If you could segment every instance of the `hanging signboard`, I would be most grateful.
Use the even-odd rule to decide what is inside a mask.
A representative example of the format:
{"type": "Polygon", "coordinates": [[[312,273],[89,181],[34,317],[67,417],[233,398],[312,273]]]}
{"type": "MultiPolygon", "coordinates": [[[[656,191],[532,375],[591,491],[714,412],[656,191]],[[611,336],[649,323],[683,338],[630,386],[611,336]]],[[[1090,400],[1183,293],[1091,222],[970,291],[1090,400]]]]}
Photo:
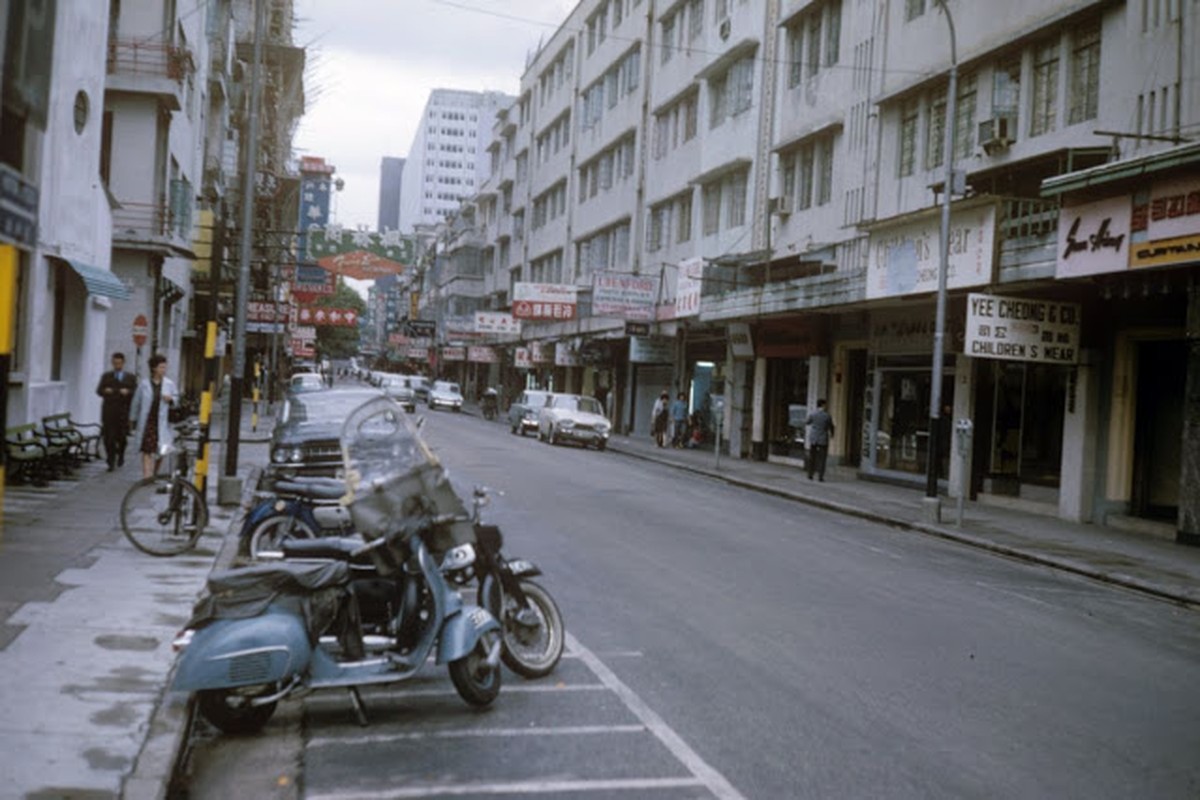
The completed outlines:
{"type": "MultiPolygon", "coordinates": [[[[937,212],[920,213],[917,218],[880,226],[871,231],[867,275],[866,295],[868,299],[892,297],[937,291],[940,262],[940,218],[937,212]]],[[[994,264],[996,209],[994,201],[981,205],[952,209],[950,231],[950,249],[946,285],[951,289],[979,286],[991,282],[994,264]]]]}
{"type": "Polygon", "coordinates": [[[554,321],[572,320],[576,318],[577,304],[576,287],[573,285],[518,282],[514,284],[512,310],[514,318],[519,319],[554,321]]]}
{"type": "Polygon", "coordinates": [[[1156,182],[1145,195],[1134,197],[1131,228],[1130,268],[1158,267],[1200,261],[1200,178],[1188,176],[1156,182]]]}
{"type": "Polygon", "coordinates": [[[654,319],[654,305],[658,297],[659,283],[657,277],[649,277],[624,273],[598,272],[593,275],[593,288],[592,311],[594,316],[623,318],[621,319],[649,321],[654,319]]]}
{"type": "Polygon", "coordinates": [[[514,367],[518,369],[531,369],[534,367],[529,348],[523,347],[519,347],[514,350],[514,367]]]}
{"type": "Polygon", "coordinates": [[[675,318],[699,315],[703,283],[704,260],[701,256],[681,261],[678,266],[674,311],[675,318]]]}
{"type": "Polygon", "coordinates": [[[430,347],[411,345],[405,349],[405,354],[408,359],[426,362],[429,361],[430,347]]]}
{"type": "Polygon", "coordinates": [[[745,360],[754,358],[754,345],[749,325],[745,323],[729,323],[728,328],[728,339],[732,357],[736,360],[745,360]]]}
{"type": "Polygon", "coordinates": [[[1094,202],[1068,206],[1061,209],[1059,221],[1056,277],[1062,279],[1122,271],[1128,268],[1132,200],[1127,194],[1094,202]]]}
{"type": "Polygon", "coordinates": [[[38,188],[26,179],[22,174],[6,164],[0,164],[0,241],[31,248],[36,245],[37,237],[39,196],[38,188]]]}
{"type": "Polygon", "coordinates": [[[554,362],[554,352],[547,343],[539,342],[531,342],[529,348],[531,361],[535,364],[549,364],[554,362]]]}
{"type": "Polygon", "coordinates": [[[349,327],[357,325],[358,319],[358,312],[350,308],[333,308],[306,306],[298,308],[297,321],[301,324],[318,326],[349,327]]]}
{"type": "Polygon", "coordinates": [[[467,361],[473,363],[499,363],[499,355],[494,348],[485,346],[471,346],[467,348],[467,361]]]}
{"type": "Polygon", "coordinates": [[[647,337],[635,336],[630,338],[630,344],[629,359],[630,363],[648,364],[670,364],[675,362],[675,341],[665,337],[647,337]]]}
{"type": "Polygon", "coordinates": [[[578,351],[565,342],[556,342],[554,352],[554,364],[557,366],[569,367],[580,366],[581,362],[578,351]]]}
{"type": "Polygon", "coordinates": [[[381,233],[362,229],[348,230],[337,224],[309,224],[306,230],[306,253],[308,258],[315,261],[323,268],[334,273],[365,280],[401,273],[416,260],[416,238],[403,236],[398,231],[386,230],[381,233]]]}
{"type": "Polygon", "coordinates": [[[433,339],[436,335],[436,322],[429,320],[411,319],[403,322],[403,335],[414,338],[426,338],[433,339]]]}
{"type": "Polygon", "coordinates": [[[1080,305],[1073,303],[972,293],[968,294],[965,353],[974,357],[1053,364],[1077,364],[1079,359],[1080,305]]]}
{"type": "Polygon", "coordinates": [[[481,334],[504,336],[515,336],[520,334],[520,323],[510,313],[489,311],[476,311],[474,317],[474,331],[481,334]]]}
{"type": "Polygon", "coordinates": [[[441,359],[448,362],[453,361],[461,362],[467,360],[467,353],[466,348],[459,346],[443,346],[441,349],[441,359]]]}

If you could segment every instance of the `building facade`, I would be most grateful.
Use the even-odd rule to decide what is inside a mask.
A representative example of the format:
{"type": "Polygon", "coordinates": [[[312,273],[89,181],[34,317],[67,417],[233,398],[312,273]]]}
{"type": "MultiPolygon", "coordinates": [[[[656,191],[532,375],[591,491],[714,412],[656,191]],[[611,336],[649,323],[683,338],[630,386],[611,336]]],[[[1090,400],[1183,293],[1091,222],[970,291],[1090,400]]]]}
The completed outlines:
{"type": "Polygon", "coordinates": [[[534,383],[602,395],[620,428],[643,434],[651,398],[663,389],[687,391],[693,409],[708,415],[735,456],[803,463],[806,411],[827,398],[839,428],[830,455],[863,477],[923,487],[932,464],[944,492],[1069,518],[1195,536],[1186,498],[1200,495],[1195,469],[1193,363],[1196,214],[1188,211],[1196,169],[1190,139],[1200,127],[1194,4],[1066,0],[1007,3],[1001,8],[965,0],[864,3],[849,0],[584,0],[527,65],[517,100],[499,114],[486,147],[491,171],[474,200],[483,251],[485,307],[516,312],[529,285],[563,287],[575,300],[569,320],[527,319],[496,373],[516,386],[534,383]],[[940,408],[931,409],[935,302],[941,243],[939,208],[952,166],[947,318],[940,408]],[[947,15],[955,22],[957,84],[953,115],[946,113],[951,47],[947,15]],[[973,429],[960,451],[955,425],[965,419],[973,429]],[[629,295],[625,307],[614,306],[614,285],[629,295]],[[1100,266],[1087,247],[1114,257],[1100,266]]]}
{"type": "Polygon", "coordinates": [[[405,159],[385,156],[381,159],[380,174],[380,190],[379,194],[376,231],[390,230],[399,230],[401,188],[402,184],[405,159]]]}
{"type": "Polygon", "coordinates": [[[405,177],[401,186],[400,213],[400,231],[411,233],[419,227],[435,225],[456,209],[461,201],[474,195],[486,174],[487,162],[484,147],[496,112],[510,103],[512,98],[499,92],[474,92],[440,89],[430,93],[405,162],[405,177]]]}

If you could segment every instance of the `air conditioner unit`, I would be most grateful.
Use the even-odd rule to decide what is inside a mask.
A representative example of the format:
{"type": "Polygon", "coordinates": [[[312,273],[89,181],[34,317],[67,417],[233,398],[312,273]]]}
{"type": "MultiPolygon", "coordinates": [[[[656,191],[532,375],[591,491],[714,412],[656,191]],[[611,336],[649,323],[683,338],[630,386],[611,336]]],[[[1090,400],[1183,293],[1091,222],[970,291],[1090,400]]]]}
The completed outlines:
{"type": "Polygon", "coordinates": [[[718,25],[718,32],[720,37],[723,41],[728,39],[731,34],[731,20],[728,18],[723,18],[718,25]]]}
{"type": "Polygon", "coordinates": [[[1015,139],[1016,120],[1011,116],[998,116],[991,119],[982,120],[979,124],[978,131],[980,145],[987,154],[991,155],[1007,148],[1015,139]]]}
{"type": "Polygon", "coordinates": [[[786,216],[792,214],[794,210],[794,202],[791,196],[779,196],[771,199],[771,212],[780,216],[786,216]]]}

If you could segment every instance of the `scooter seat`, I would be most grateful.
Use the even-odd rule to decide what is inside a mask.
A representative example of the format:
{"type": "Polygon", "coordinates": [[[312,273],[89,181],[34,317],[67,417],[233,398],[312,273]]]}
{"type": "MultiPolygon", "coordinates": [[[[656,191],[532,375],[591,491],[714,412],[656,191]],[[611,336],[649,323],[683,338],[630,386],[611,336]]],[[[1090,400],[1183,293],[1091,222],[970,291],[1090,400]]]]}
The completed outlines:
{"type": "Polygon", "coordinates": [[[303,594],[344,585],[349,581],[349,568],[345,563],[338,561],[326,561],[310,563],[293,563],[282,561],[224,570],[212,573],[207,582],[209,592],[214,595],[232,596],[244,593],[259,594],[266,592],[282,592],[303,594]]]}
{"type": "Polygon", "coordinates": [[[305,539],[288,538],[283,542],[281,548],[285,558],[318,559],[330,559],[342,561],[361,561],[369,564],[369,559],[364,556],[353,558],[354,553],[364,547],[364,540],[357,537],[323,537],[325,538],[305,539]]]}
{"type": "Polygon", "coordinates": [[[346,487],[345,482],[339,479],[327,478],[298,478],[275,480],[273,487],[275,492],[282,495],[289,495],[308,498],[315,500],[334,500],[339,499],[346,494],[346,487]]]}

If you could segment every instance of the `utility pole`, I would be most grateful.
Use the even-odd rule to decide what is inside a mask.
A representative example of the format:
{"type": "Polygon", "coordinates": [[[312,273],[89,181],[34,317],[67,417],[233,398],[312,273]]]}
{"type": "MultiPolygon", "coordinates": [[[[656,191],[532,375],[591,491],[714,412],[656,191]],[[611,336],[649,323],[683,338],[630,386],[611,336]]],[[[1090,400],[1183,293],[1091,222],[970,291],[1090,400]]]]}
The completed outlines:
{"type": "Polygon", "coordinates": [[[957,61],[955,28],[946,0],[938,0],[938,6],[945,16],[948,25],[951,60],[947,92],[944,152],[945,171],[941,215],[940,250],[930,400],[930,411],[927,456],[927,478],[925,502],[928,518],[934,522],[940,522],[940,501],[938,493],[938,470],[940,463],[940,425],[944,363],[944,342],[946,313],[951,205],[954,180],[954,147],[956,136],[957,61]]]}
{"type": "Polygon", "coordinates": [[[235,301],[234,348],[226,434],[225,470],[220,483],[219,499],[223,504],[240,502],[241,487],[237,474],[242,398],[246,357],[246,327],[255,203],[259,114],[261,99],[261,67],[266,8],[264,0],[255,0],[255,15],[247,129],[243,150],[242,196],[239,268],[235,301]]]}

